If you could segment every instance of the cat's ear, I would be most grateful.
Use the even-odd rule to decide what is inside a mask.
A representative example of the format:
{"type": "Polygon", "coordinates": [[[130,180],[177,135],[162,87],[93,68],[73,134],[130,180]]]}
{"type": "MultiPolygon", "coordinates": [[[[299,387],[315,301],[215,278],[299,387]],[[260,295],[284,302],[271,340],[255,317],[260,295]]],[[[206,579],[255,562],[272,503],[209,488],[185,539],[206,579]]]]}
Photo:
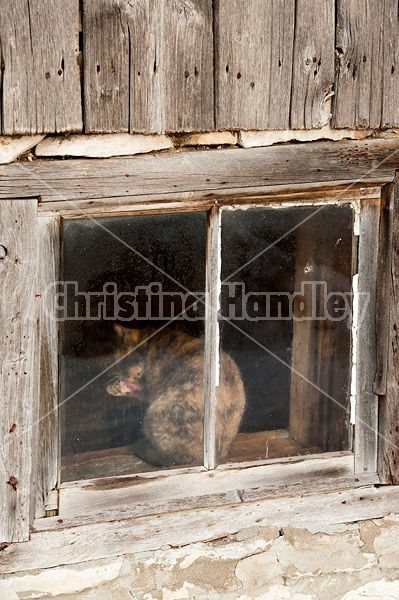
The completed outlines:
{"type": "Polygon", "coordinates": [[[124,345],[129,346],[135,346],[139,341],[140,333],[138,329],[132,329],[124,327],[118,324],[114,324],[114,331],[117,337],[124,345]]]}
{"type": "Polygon", "coordinates": [[[114,324],[113,327],[115,333],[117,338],[121,340],[123,340],[125,336],[125,334],[126,328],[118,324],[114,324]]]}

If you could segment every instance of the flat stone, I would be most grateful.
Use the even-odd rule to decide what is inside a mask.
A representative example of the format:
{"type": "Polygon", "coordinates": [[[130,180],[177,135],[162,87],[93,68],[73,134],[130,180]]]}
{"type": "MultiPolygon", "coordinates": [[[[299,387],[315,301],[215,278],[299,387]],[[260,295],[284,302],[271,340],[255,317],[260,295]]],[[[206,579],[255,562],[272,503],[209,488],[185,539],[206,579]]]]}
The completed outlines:
{"type": "Polygon", "coordinates": [[[30,136],[0,136],[0,164],[7,164],[15,160],[20,155],[34,147],[44,139],[44,135],[34,135],[30,136]]]}
{"type": "Polygon", "coordinates": [[[293,576],[293,565],[297,571],[297,577],[303,574],[312,575],[317,575],[321,573],[336,573],[371,567],[377,562],[373,557],[366,557],[361,550],[362,543],[357,530],[332,535],[324,534],[312,534],[305,529],[287,528],[284,531],[284,538],[280,538],[279,544],[274,544],[272,550],[276,549],[277,556],[279,563],[287,575],[293,576]],[[284,570],[289,568],[289,572],[284,570]]]}
{"type": "MultiPolygon", "coordinates": [[[[256,595],[256,600],[316,600],[316,596],[301,593],[286,586],[282,585],[274,585],[265,593],[260,595],[256,595]]],[[[248,596],[242,596],[243,599],[247,600],[248,596]]]]}
{"type": "Polygon", "coordinates": [[[371,521],[365,521],[360,523],[360,537],[364,545],[362,548],[362,553],[374,553],[375,549],[374,542],[376,537],[378,537],[381,533],[381,528],[371,521]]]}
{"type": "Polygon", "coordinates": [[[374,539],[374,548],[376,553],[379,557],[379,567],[382,569],[397,569],[399,573],[399,528],[396,524],[396,527],[382,528],[379,535],[374,539]]]}
{"type": "Polygon", "coordinates": [[[126,156],[174,148],[170,138],[164,135],[153,135],[131,134],[123,133],[121,134],[100,134],[60,136],[49,136],[36,146],[35,151],[36,156],[41,157],[68,156],[80,157],[103,158],[115,156],[126,156]]]}
{"type": "Polygon", "coordinates": [[[182,145],[191,146],[208,146],[231,145],[237,145],[237,134],[232,132],[226,131],[221,131],[219,132],[212,132],[193,134],[189,135],[185,137],[182,145]]]}
{"type": "Polygon", "coordinates": [[[244,148],[249,148],[267,146],[273,145],[279,143],[294,141],[307,142],[321,140],[332,140],[337,141],[345,139],[349,139],[360,140],[370,136],[373,131],[361,130],[350,130],[346,129],[336,130],[331,129],[328,125],[320,129],[304,130],[259,131],[239,131],[238,144],[244,148]]]}
{"type": "Polygon", "coordinates": [[[64,567],[59,567],[45,570],[33,575],[28,574],[14,577],[10,576],[5,579],[0,580],[0,598],[10,600],[24,600],[40,598],[48,596],[58,596],[61,592],[64,594],[75,594],[85,590],[92,589],[115,580],[119,577],[124,558],[118,558],[109,562],[99,561],[96,564],[90,563],[90,566],[78,568],[64,567]]]}
{"type": "Polygon", "coordinates": [[[399,599],[399,581],[388,581],[379,579],[379,580],[368,583],[356,589],[352,590],[343,596],[341,600],[357,600],[360,598],[367,598],[367,600],[395,600],[399,599]]]}
{"type": "Polygon", "coordinates": [[[284,574],[283,569],[278,561],[274,552],[269,551],[248,557],[240,561],[237,565],[235,571],[235,575],[242,584],[243,588],[247,593],[253,590],[265,588],[274,584],[284,584],[284,574]]]}
{"type": "Polygon", "coordinates": [[[370,582],[382,579],[387,575],[375,568],[367,569],[355,570],[352,572],[345,572],[322,574],[315,576],[311,576],[303,575],[295,578],[285,577],[285,584],[299,592],[313,596],[318,599],[341,600],[344,595],[350,591],[365,585],[370,582]]]}
{"type": "Polygon", "coordinates": [[[260,538],[268,542],[278,538],[279,536],[279,529],[276,527],[252,527],[244,529],[237,532],[237,534],[231,534],[230,539],[238,542],[245,541],[253,539],[260,538]]]}

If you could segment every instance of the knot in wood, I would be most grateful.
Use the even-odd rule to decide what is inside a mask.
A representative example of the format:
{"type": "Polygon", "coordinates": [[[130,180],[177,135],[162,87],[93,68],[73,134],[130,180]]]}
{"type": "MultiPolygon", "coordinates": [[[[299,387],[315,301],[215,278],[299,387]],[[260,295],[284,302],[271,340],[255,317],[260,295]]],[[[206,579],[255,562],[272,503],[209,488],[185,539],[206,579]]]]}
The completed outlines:
{"type": "Polygon", "coordinates": [[[17,491],[17,486],[18,480],[13,476],[12,475],[6,483],[12,487],[14,491],[17,491]]]}

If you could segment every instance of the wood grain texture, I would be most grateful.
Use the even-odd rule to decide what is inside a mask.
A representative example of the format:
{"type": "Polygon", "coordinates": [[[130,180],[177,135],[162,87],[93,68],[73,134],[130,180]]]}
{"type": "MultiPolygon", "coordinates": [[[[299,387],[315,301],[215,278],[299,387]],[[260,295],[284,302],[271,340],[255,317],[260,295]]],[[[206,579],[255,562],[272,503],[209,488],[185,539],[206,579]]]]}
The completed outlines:
{"type": "Polygon", "coordinates": [[[204,464],[207,469],[214,469],[217,461],[216,450],[216,442],[217,388],[219,384],[219,373],[220,369],[219,358],[219,330],[218,315],[220,298],[221,264],[221,215],[218,207],[214,207],[208,214],[207,233],[207,249],[206,292],[207,300],[205,304],[205,332],[204,365],[204,464]]]}
{"type": "Polygon", "coordinates": [[[12,2],[5,2],[0,12],[0,32],[3,65],[2,74],[2,111],[3,115],[2,132],[6,134],[78,131],[82,130],[82,118],[80,76],[78,61],[79,46],[78,37],[79,0],[16,0],[12,2]]]}
{"type": "Polygon", "coordinates": [[[212,208],[217,200],[219,206],[231,206],[232,203],[245,205],[257,203],[276,203],[280,205],[285,201],[294,201],[305,205],[322,200],[327,202],[333,199],[344,203],[360,196],[364,198],[371,198],[380,197],[381,186],[375,187],[374,183],[363,182],[360,186],[355,184],[350,186],[346,183],[331,183],[320,185],[316,183],[265,187],[233,189],[229,189],[217,191],[197,191],[162,194],[154,194],[149,196],[123,197],[114,197],[94,200],[82,200],[70,202],[50,202],[38,205],[40,214],[48,216],[60,214],[71,218],[105,216],[113,216],[169,212],[180,212],[184,210],[206,210],[212,208]]]}
{"type": "Polygon", "coordinates": [[[29,539],[29,525],[33,516],[36,455],[36,428],[31,426],[37,421],[38,375],[39,371],[36,320],[35,275],[37,245],[36,230],[36,214],[37,200],[0,201],[0,257],[1,336],[0,353],[0,437],[2,444],[0,459],[0,542],[23,541],[29,539]]]}
{"type": "Polygon", "coordinates": [[[290,120],[290,106],[294,36],[295,0],[215,0],[215,94],[216,128],[267,129],[288,129],[290,120]]]}
{"type": "Polygon", "coordinates": [[[384,58],[382,67],[383,73],[383,97],[381,127],[390,127],[399,125],[399,104],[398,102],[399,92],[399,10],[397,0],[384,0],[384,21],[383,30],[384,58]]]}
{"type": "Polygon", "coordinates": [[[388,184],[381,189],[381,210],[379,230],[378,263],[376,309],[376,351],[377,369],[373,387],[375,394],[382,396],[386,396],[388,369],[388,360],[390,329],[390,313],[387,301],[391,288],[391,279],[393,220],[394,184],[388,184]]]}
{"type": "Polygon", "coordinates": [[[107,199],[109,209],[112,202],[117,206],[128,201],[133,205],[140,202],[174,202],[181,205],[188,200],[211,202],[222,197],[233,197],[298,191],[297,185],[306,194],[318,187],[341,186],[339,197],[350,198],[352,188],[383,184],[393,181],[395,169],[399,167],[399,141],[394,139],[353,142],[341,142],[334,144],[323,142],[300,146],[279,146],[267,148],[206,151],[157,155],[139,156],[132,158],[41,161],[0,166],[0,198],[28,196],[36,193],[41,196],[40,210],[52,208],[75,211],[84,206],[94,211],[107,199]]]}
{"type": "Polygon", "coordinates": [[[214,127],[213,110],[213,55],[212,4],[211,0],[128,0],[84,0],[85,70],[85,121],[86,131],[132,131],[149,132],[210,130],[214,127]]]}
{"type": "Polygon", "coordinates": [[[334,84],[335,64],[334,58],[335,46],[335,0],[297,0],[294,43],[293,64],[293,74],[291,98],[291,129],[306,129],[319,128],[327,124],[329,119],[328,104],[326,108],[325,102],[331,93],[334,84]]]}
{"type": "Polygon", "coordinates": [[[390,268],[390,290],[387,298],[389,303],[388,358],[386,388],[386,395],[380,397],[379,421],[379,456],[378,469],[382,483],[399,485],[399,388],[398,384],[399,378],[399,351],[398,336],[399,320],[398,316],[399,290],[399,179],[397,175],[395,183],[394,202],[391,207],[392,217],[392,248],[390,268]]]}
{"type": "Polygon", "coordinates": [[[25,544],[12,545],[2,551],[1,573],[6,573],[37,568],[43,568],[139,552],[156,550],[165,545],[176,546],[222,538],[248,527],[306,527],[314,529],[324,526],[382,517],[399,511],[399,500],[396,488],[363,487],[357,489],[311,494],[304,497],[274,498],[224,506],[191,510],[93,525],[85,525],[59,531],[43,531],[32,533],[30,541],[25,544]]]}
{"type": "Polygon", "coordinates": [[[38,221],[38,249],[37,292],[40,296],[39,318],[40,370],[38,429],[37,473],[36,498],[36,518],[44,516],[48,494],[56,485],[58,478],[58,353],[58,325],[53,316],[55,312],[55,298],[54,287],[50,288],[60,277],[60,219],[56,217],[40,217],[38,221]]]}
{"type": "Polygon", "coordinates": [[[128,26],[123,12],[125,4],[124,0],[83,0],[83,28],[84,42],[83,46],[84,84],[84,115],[86,132],[126,132],[129,128],[129,50],[130,42],[128,26]]]}
{"type": "MultiPolygon", "coordinates": [[[[3,77],[4,65],[2,48],[2,44],[0,42],[0,132],[3,132],[3,77]]],[[[1,42],[1,38],[0,36],[0,40],[1,42]]]]}
{"type": "Polygon", "coordinates": [[[380,483],[377,475],[366,475],[355,482],[353,454],[342,456],[325,456],[301,461],[294,464],[272,464],[225,470],[216,469],[214,473],[176,474],[170,473],[166,476],[110,478],[61,484],[59,508],[62,524],[57,520],[39,519],[35,521],[35,530],[59,530],[72,526],[99,522],[114,521],[145,515],[229,504],[240,503],[238,490],[248,495],[257,493],[258,499],[282,496],[279,492],[283,486],[285,498],[299,494],[309,494],[321,489],[330,491],[363,485],[371,485],[380,483]],[[81,510],[82,505],[88,507],[84,515],[81,510]]]}
{"type": "Polygon", "coordinates": [[[130,131],[193,131],[210,130],[214,128],[213,58],[213,17],[211,0],[146,0],[136,3],[146,15],[150,15],[144,22],[149,23],[149,27],[143,27],[143,18],[133,19],[129,14],[130,22],[134,27],[135,34],[132,38],[131,49],[131,96],[130,131]]]}
{"type": "Polygon", "coordinates": [[[381,122],[383,59],[383,39],[382,35],[383,19],[383,11],[381,7],[384,1],[368,0],[337,0],[337,21],[336,42],[338,65],[335,87],[334,110],[333,122],[335,127],[341,128],[348,127],[361,127],[368,128],[379,127],[381,122]]]}
{"type": "Polygon", "coordinates": [[[361,211],[358,264],[359,282],[359,318],[357,334],[357,370],[355,430],[354,448],[356,473],[375,472],[377,468],[378,418],[378,398],[374,392],[374,381],[377,370],[376,329],[376,305],[377,285],[379,226],[381,204],[379,200],[361,201],[361,211]]]}
{"type": "Polygon", "coordinates": [[[334,126],[339,128],[346,127],[374,128],[399,125],[399,111],[396,100],[399,87],[398,45],[397,41],[399,29],[397,0],[337,0],[337,23],[336,46],[338,60],[335,87],[334,115],[333,122],[334,126]]]}

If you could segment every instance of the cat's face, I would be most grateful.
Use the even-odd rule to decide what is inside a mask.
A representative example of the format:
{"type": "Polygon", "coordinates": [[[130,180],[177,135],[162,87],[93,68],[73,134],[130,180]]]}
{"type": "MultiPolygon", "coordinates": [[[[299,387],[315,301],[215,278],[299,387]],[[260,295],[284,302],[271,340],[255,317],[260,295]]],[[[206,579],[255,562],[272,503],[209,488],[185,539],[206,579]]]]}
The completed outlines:
{"type": "MultiPolygon", "coordinates": [[[[143,383],[142,379],[143,375],[143,362],[139,360],[133,364],[130,364],[127,369],[122,369],[122,374],[117,374],[111,382],[106,388],[108,393],[114,396],[126,396],[133,397],[137,395],[142,391],[143,383]]],[[[129,358],[125,359],[129,361],[129,358]]]]}
{"type": "Polygon", "coordinates": [[[108,385],[106,389],[109,394],[115,396],[139,397],[143,387],[143,380],[144,360],[142,348],[134,349],[140,343],[140,331],[136,329],[130,329],[117,325],[113,325],[117,340],[117,350],[116,355],[122,359],[115,368],[116,374],[108,385]]]}

